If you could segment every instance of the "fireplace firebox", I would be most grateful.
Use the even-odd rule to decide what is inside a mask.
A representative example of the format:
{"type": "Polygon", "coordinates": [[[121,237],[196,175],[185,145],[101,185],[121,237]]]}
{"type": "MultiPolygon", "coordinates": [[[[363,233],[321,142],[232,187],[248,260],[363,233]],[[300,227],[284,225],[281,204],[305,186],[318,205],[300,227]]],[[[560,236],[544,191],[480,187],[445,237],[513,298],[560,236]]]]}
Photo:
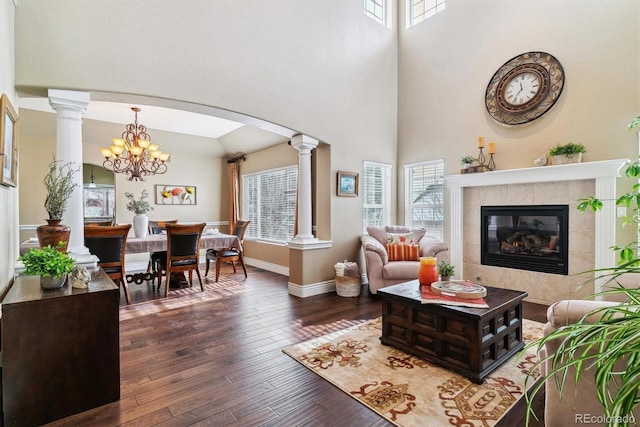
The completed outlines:
{"type": "Polygon", "coordinates": [[[526,206],[481,206],[481,264],[486,265],[558,274],[568,275],[568,236],[569,210],[568,205],[530,205],[526,206]]]}

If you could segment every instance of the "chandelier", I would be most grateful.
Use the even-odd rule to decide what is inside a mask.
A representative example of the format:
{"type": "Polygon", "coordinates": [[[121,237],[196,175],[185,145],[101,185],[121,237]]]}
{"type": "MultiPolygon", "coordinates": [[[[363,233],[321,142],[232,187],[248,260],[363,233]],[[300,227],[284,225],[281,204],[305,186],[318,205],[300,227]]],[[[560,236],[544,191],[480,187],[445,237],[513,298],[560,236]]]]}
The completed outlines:
{"type": "Polygon", "coordinates": [[[128,124],[121,138],[112,138],[113,144],[109,147],[100,149],[101,155],[106,158],[102,166],[107,170],[116,173],[128,174],[127,180],[132,181],[144,181],[146,176],[165,173],[167,169],[166,160],[170,157],[169,153],[159,151],[157,144],[153,144],[145,126],[138,123],[137,115],[142,109],[133,106],[130,110],[134,111],[135,117],[134,123],[128,124]]]}

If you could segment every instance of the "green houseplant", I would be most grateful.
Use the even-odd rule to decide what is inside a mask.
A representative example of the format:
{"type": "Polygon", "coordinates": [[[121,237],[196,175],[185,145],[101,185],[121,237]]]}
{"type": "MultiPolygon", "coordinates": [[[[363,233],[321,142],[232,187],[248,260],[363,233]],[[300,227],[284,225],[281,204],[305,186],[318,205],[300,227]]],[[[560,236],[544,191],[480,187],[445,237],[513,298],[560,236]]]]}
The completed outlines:
{"type": "MultiPolygon", "coordinates": [[[[541,381],[532,388],[532,396],[543,386],[545,381],[553,381],[561,395],[567,381],[579,382],[589,369],[589,374],[594,376],[598,399],[602,405],[605,415],[612,426],[628,426],[633,417],[629,417],[640,403],[640,289],[625,287],[621,282],[621,276],[640,273],[640,258],[638,254],[638,240],[623,247],[616,246],[612,248],[618,253],[619,263],[614,267],[592,270],[596,277],[586,283],[599,279],[606,281],[606,289],[593,296],[616,296],[623,299],[620,304],[598,308],[588,313],[578,321],[558,329],[529,345],[541,350],[549,341],[560,340],[561,344],[555,354],[547,356],[538,362],[538,367],[547,362],[551,362],[541,381]],[[574,375],[568,375],[573,369],[574,375]]],[[[623,226],[632,225],[638,234],[638,208],[640,201],[640,158],[626,167],[625,175],[636,180],[630,191],[616,199],[616,205],[631,208],[631,214],[623,221],[623,226]]],[[[580,199],[577,208],[582,211],[589,209],[595,211],[603,208],[603,202],[593,197],[580,199]]],[[[640,127],[640,115],[628,125],[628,130],[640,127]]],[[[532,400],[528,397],[527,425],[532,414],[531,407],[532,400]]]]}
{"type": "Polygon", "coordinates": [[[437,265],[437,269],[438,273],[443,281],[449,280],[450,277],[454,275],[455,271],[455,267],[444,260],[440,260],[437,265]]]}
{"type": "Polygon", "coordinates": [[[43,180],[46,190],[46,195],[44,206],[48,214],[47,225],[42,225],[37,227],[36,231],[39,241],[41,247],[50,246],[59,247],[61,251],[66,251],[66,244],[69,240],[71,230],[67,225],[61,224],[62,218],[68,204],[68,201],[74,190],[78,185],[74,180],[74,176],[80,170],[73,167],[73,162],[63,163],[55,158],[48,164],[48,171],[43,180]],[[65,242],[64,246],[59,246],[60,242],[65,242]]]}
{"type": "Polygon", "coordinates": [[[134,233],[136,237],[142,238],[146,237],[148,230],[148,218],[146,213],[154,209],[153,208],[146,199],[150,196],[148,192],[145,188],[137,200],[132,193],[126,192],[125,196],[128,200],[126,206],[129,211],[134,213],[133,223],[134,233]]]}
{"type": "Polygon", "coordinates": [[[63,242],[56,247],[49,246],[33,249],[18,258],[25,265],[24,275],[39,275],[41,286],[48,289],[57,288],[61,287],[65,282],[68,274],[71,273],[75,260],[66,253],[61,250],[62,246],[67,244],[63,242]]]}
{"type": "Polygon", "coordinates": [[[476,162],[476,158],[470,155],[464,155],[460,157],[460,162],[463,166],[465,169],[469,167],[475,160],[476,162]]]}
{"type": "Polygon", "coordinates": [[[583,144],[570,142],[563,145],[557,145],[551,148],[548,154],[552,160],[552,164],[562,164],[580,162],[582,161],[582,154],[587,152],[583,144]]]}

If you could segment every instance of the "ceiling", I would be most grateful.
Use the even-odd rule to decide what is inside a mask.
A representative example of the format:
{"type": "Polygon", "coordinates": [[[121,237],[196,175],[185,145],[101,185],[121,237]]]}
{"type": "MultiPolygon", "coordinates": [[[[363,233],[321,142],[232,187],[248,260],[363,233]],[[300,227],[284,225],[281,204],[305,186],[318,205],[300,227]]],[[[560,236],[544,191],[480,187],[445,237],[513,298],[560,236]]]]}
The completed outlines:
{"type": "MultiPolygon", "coordinates": [[[[91,101],[83,118],[83,139],[104,146],[109,146],[111,137],[119,137],[126,124],[133,123],[135,117],[131,107],[137,107],[141,109],[138,115],[138,123],[146,126],[154,141],[161,144],[160,150],[171,152],[178,152],[185,149],[185,144],[189,144],[189,152],[218,157],[229,157],[253,152],[289,141],[289,137],[230,120],[209,115],[155,106],[99,101],[91,101]]],[[[55,134],[56,113],[50,105],[48,98],[19,98],[20,134],[39,137],[49,137],[55,134]]]]}

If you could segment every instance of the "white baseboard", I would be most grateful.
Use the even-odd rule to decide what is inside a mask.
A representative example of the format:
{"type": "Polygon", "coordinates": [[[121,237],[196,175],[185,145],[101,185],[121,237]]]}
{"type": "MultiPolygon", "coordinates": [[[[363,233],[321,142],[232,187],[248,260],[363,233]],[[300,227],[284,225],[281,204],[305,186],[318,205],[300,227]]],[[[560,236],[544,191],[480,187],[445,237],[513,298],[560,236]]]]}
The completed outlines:
{"type": "Polygon", "coordinates": [[[289,268],[285,266],[267,262],[260,260],[247,257],[244,257],[244,261],[246,265],[250,265],[264,270],[269,271],[286,276],[289,276],[289,268]]]}
{"type": "Polygon", "coordinates": [[[288,293],[292,295],[297,297],[304,298],[321,294],[333,292],[336,290],[335,283],[334,279],[329,281],[321,282],[310,284],[304,285],[300,285],[289,282],[288,287],[288,293]]]}

